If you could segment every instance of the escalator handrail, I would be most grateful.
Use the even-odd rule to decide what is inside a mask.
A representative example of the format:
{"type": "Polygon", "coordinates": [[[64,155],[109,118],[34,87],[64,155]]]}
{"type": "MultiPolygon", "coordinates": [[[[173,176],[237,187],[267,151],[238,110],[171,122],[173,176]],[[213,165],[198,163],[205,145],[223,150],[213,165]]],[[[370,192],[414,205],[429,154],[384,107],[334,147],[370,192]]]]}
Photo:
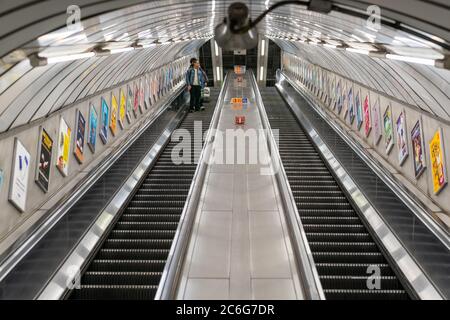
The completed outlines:
{"type": "Polygon", "coordinates": [[[155,298],[155,300],[168,300],[173,299],[176,293],[179,278],[181,273],[184,260],[188,247],[190,235],[197,211],[199,200],[208,166],[208,161],[211,155],[215,132],[210,129],[216,129],[218,124],[224,101],[227,86],[230,78],[227,73],[224,79],[223,83],[215,108],[212,118],[207,136],[205,139],[205,144],[200,155],[198,163],[181,216],[162,275],[155,298]]]}
{"type": "Polygon", "coordinates": [[[312,254],[297,208],[296,204],[279,152],[278,148],[264,105],[256,80],[255,76],[252,72],[252,84],[255,94],[256,104],[259,108],[259,112],[263,127],[266,131],[268,149],[271,155],[272,163],[277,163],[279,168],[275,176],[279,187],[284,209],[285,215],[287,219],[297,264],[299,268],[299,273],[302,280],[301,283],[304,293],[307,299],[316,300],[324,300],[325,297],[320,280],[312,254]]]}

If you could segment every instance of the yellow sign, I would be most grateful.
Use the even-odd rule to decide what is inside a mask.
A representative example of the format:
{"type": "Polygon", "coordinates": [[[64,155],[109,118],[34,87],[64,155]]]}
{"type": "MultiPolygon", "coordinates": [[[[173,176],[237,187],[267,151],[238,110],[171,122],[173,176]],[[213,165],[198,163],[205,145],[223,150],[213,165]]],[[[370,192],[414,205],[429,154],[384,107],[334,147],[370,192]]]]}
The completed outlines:
{"type": "Polygon", "coordinates": [[[112,94],[111,110],[111,114],[110,129],[114,137],[116,134],[117,127],[117,123],[118,105],[117,100],[114,94],[112,94]]]}
{"type": "Polygon", "coordinates": [[[119,123],[122,129],[124,128],[124,121],[126,114],[126,98],[124,93],[123,90],[120,90],[120,98],[119,117],[119,123]]]}
{"type": "Polygon", "coordinates": [[[231,101],[232,104],[241,103],[242,103],[242,98],[232,98],[231,101]]]}
{"type": "Polygon", "coordinates": [[[431,167],[432,173],[432,177],[434,193],[438,194],[447,183],[445,163],[443,147],[442,134],[442,129],[439,129],[434,135],[429,144],[430,150],[431,167]]]}

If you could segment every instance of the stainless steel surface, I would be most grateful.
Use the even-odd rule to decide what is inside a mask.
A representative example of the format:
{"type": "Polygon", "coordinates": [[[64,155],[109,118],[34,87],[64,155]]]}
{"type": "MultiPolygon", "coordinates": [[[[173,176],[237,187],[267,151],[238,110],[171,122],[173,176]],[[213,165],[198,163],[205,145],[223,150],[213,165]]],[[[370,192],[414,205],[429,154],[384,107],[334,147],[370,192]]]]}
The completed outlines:
{"type": "Polygon", "coordinates": [[[319,277],[303,226],[298,213],[297,208],[292,191],[290,187],[286,173],[280,157],[277,142],[274,137],[272,129],[269,122],[262,98],[253,74],[251,82],[256,96],[256,104],[259,109],[262,122],[264,129],[268,130],[267,141],[272,163],[276,164],[277,170],[275,174],[284,208],[284,211],[287,219],[294,250],[296,255],[296,262],[299,269],[299,275],[302,279],[301,283],[306,299],[317,300],[324,300],[325,298],[319,277]]]}
{"type": "Polygon", "coordinates": [[[216,129],[219,118],[221,107],[224,101],[224,87],[225,89],[230,78],[226,76],[222,87],[218,97],[214,112],[205,141],[189,191],[180,220],[167,260],[155,298],[155,300],[165,300],[174,299],[175,292],[177,287],[181,269],[184,260],[195,215],[206,172],[208,160],[211,155],[214,131],[211,129],[216,129]]]}
{"type": "MultiPolygon", "coordinates": [[[[396,268],[412,289],[417,298],[424,299],[441,299],[445,297],[445,278],[437,278],[428,272],[433,271],[434,273],[439,270],[424,269],[425,264],[437,259],[446,259],[445,254],[438,258],[435,253],[428,257],[431,261],[423,260],[423,256],[417,256],[422,250],[421,248],[415,249],[411,246],[415,242],[405,244],[404,231],[398,231],[400,221],[388,220],[382,208],[372,205],[379,202],[371,194],[367,194],[368,190],[361,189],[360,182],[356,182],[348,172],[347,164],[342,163],[329,148],[330,141],[324,142],[319,132],[314,129],[310,116],[306,115],[304,105],[300,105],[285,88],[287,81],[301,95],[319,116],[321,120],[328,124],[353,150],[360,157],[363,153],[354,142],[350,143],[348,138],[319,110],[314,98],[284,75],[280,74],[282,81],[278,83],[277,87],[313,140],[318,143],[318,149],[326,160],[343,187],[351,198],[353,203],[357,206],[364,217],[365,222],[369,225],[373,234],[379,241],[396,268]]],[[[417,245],[420,240],[426,247],[427,238],[422,234],[423,230],[417,225],[418,238],[414,240],[417,245]]],[[[402,199],[405,194],[398,186],[394,189],[392,181],[388,184],[394,191],[391,197],[397,195],[402,199]]],[[[410,207],[411,214],[420,214],[420,210],[416,211],[419,207],[410,207]]],[[[373,168],[375,173],[379,174],[381,168],[373,168]]],[[[433,235],[435,229],[431,228],[427,231],[433,235]]],[[[369,168],[376,163],[367,162],[369,168]]],[[[363,155],[362,160],[367,161],[368,157],[363,155]]],[[[430,243],[427,250],[436,245],[430,243]]],[[[384,192],[379,184],[380,194],[384,192]]],[[[407,203],[411,203],[411,199],[405,199],[407,203]]],[[[383,198],[386,203],[387,193],[383,198]]]]}

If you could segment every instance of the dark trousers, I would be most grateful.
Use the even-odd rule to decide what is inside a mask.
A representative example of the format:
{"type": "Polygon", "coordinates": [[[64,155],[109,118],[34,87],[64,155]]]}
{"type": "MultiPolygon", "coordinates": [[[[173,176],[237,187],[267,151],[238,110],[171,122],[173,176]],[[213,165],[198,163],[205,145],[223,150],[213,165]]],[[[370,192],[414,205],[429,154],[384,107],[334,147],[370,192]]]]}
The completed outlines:
{"type": "Polygon", "coordinates": [[[193,110],[199,110],[201,106],[201,86],[191,86],[190,97],[190,109],[193,110]]]}

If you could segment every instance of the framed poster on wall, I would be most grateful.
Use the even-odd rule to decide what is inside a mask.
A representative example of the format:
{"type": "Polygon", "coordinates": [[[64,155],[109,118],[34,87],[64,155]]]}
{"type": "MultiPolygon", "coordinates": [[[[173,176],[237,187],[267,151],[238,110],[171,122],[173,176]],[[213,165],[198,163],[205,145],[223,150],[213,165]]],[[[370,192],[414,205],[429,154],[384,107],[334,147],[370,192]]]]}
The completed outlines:
{"type": "Polygon", "coordinates": [[[150,86],[148,77],[146,75],[145,80],[145,106],[147,110],[151,105],[150,92],[150,86]]]}
{"type": "Polygon", "coordinates": [[[359,131],[364,121],[363,118],[363,113],[361,101],[360,96],[360,92],[359,89],[356,93],[355,100],[355,102],[356,113],[357,127],[359,131]]]}
{"type": "Polygon", "coordinates": [[[379,98],[377,98],[374,103],[372,107],[372,119],[374,132],[373,140],[375,145],[378,145],[380,140],[382,136],[382,129],[380,117],[380,109],[379,98]]]}
{"type": "Polygon", "coordinates": [[[103,144],[106,144],[108,139],[109,116],[109,107],[106,101],[102,96],[101,101],[101,123],[100,132],[99,134],[103,144]]]}
{"type": "Polygon", "coordinates": [[[402,111],[397,119],[396,124],[397,145],[398,151],[398,156],[399,164],[402,165],[407,157],[409,153],[408,152],[407,140],[406,125],[405,113],[406,112],[402,111]]]}
{"type": "Polygon", "coordinates": [[[118,121],[121,128],[122,129],[124,129],[124,124],[126,113],[126,98],[122,88],[120,91],[120,100],[119,113],[119,117],[118,121]]]}
{"type": "Polygon", "coordinates": [[[26,201],[28,189],[28,181],[31,163],[31,159],[29,153],[21,142],[15,137],[14,144],[13,163],[11,177],[9,197],[9,201],[21,212],[24,212],[26,208],[26,201]]]}
{"type": "Polygon", "coordinates": [[[447,184],[447,172],[446,172],[444,151],[443,132],[441,127],[434,133],[433,137],[429,143],[430,153],[430,160],[431,164],[432,178],[434,194],[438,194],[447,184]]]}
{"type": "Polygon", "coordinates": [[[365,98],[363,107],[364,119],[364,128],[365,136],[368,137],[372,128],[371,122],[370,107],[369,99],[369,95],[367,94],[365,98]]]}
{"type": "Polygon", "coordinates": [[[415,175],[416,179],[419,178],[424,171],[426,167],[425,151],[425,147],[423,137],[423,132],[421,120],[419,119],[414,126],[411,132],[411,137],[413,157],[413,163],[415,175]]]}
{"type": "Polygon", "coordinates": [[[68,175],[69,157],[70,151],[69,153],[70,148],[71,138],[71,130],[64,119],[61,116],[60,120],[60,124],[58,141],[57,156],[57,161],[56,165],[61,174],[65,177],[68,175]]]}
{"type": "Polygon", "coordinates": [[[109,127],[113,136],[115,136],[117,131],[117,121],[118,107],[118,103],[116,98],[114,94],[112,92],[111,97],[111,115],[109,127]]]}
{"type": "Polygon", "coordinates": [[[85,119],[80,110],[78,110],[77,113],[76,132],[76,136],[74,152],[76,158],[79,163],[82,164],[84,160],[84,153],[85,135],[85,131],[86,123],[85,119]]]}
{"type": "Polygon", "coordinates": [[[50,171],[52,158],[53,146],[53,141],[49,135],[42,126],[40,129],[40,140],[38,148],[38,154],[37,152],[38,157],[37,162],[38,166],[37,167],[35,181],[40,188],[46,193],[48,192],[49,188],[50,171]]]}
{"type": "Polygon", "coordinates": [[[96,140],[98,121],[98,115],[96,111],[94,106],[91,104],[90,108],[89,123],[89,134],[88,145],[93,154],[94,153],[95,153],[96,144],[96,140]]]}
{"type": "Polygon", "coordinates": [[[350,124],[353,124],[355,117],[355,111],[353,93],[353,87],[351,86],[349,90],[348,97],[349,121],[350,124]]]}
{"type": "Polygon", "coordinates": [[[139,88],[139,110],[142,115],[145,107],[146,108],[145,102],[144,85],[144,81],[141,77],[139,88]]]}
{"type": "Polygon", "coordinates": [[[133,101],[134,97],[133,93],[132,88],[129,84],[128,86],[128,90],[126,110],[126,117],[129,124],[131,124],[131,114],[133,107],[133,101]]]}
{"type": "Polygon", "coordinates": [[[346,84],[343,84],[342,91],[342,98],[343,112],[343,116],[344,122],[347,117],[348,113],[348,106],[347,93],[347,89],[346,84]]]}
{"type": "Polygon", "coordinates": [[[139,87],[138,83],[135,83],[134,86],[134,94],[133,107],[133,111],[135,118],[137,118],[139,106],[139,98],[140,96],[139,87]]]}
{"type": "Polygon", "coordinates": [[[383,125],[384,137],[386,154],[389,154],[394,144],[394,140],[393,125],[392,118],[391,109],[390,105],[388,105],[384,113],[383,118],[383,125]]]}

